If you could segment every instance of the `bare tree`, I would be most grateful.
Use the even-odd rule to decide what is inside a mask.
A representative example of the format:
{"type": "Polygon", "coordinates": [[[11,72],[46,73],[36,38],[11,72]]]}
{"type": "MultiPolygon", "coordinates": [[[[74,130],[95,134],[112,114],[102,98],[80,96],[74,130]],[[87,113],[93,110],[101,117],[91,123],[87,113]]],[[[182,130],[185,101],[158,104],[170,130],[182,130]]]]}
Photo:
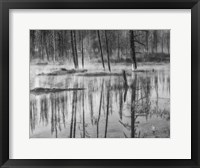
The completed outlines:
{"type": "Polygon", "coordinates": [[[82,68],[84,68],[84,43],[83,32],[82,30],[81,34],[82,48],[82,68]]]}
{"type": "Polygon", "coordinates": [[[134,69],[137,69],[136,52],[135,51],[135,44],[134,31],[132,30],[129,31],[130,35],[130,42],[131,52],[132,62],[134,66],[134,69]]]}
{"type": "Polygon", "coordinates": [[[53,61],[55,64],[56,52],[56,41],[55,34],[55,30],[53,30],[53,51],[54,49],[53,54],[53,61]]]}
{"type": "Polygon", "coordinates": [[[102,64],[105,71],[105,67],[103,55],[102,47],[100,35],[100,31],[98,29],[97,32],[99,44],[101,55],[102,64]]]}
{"type": "Polygon", "coordinates": [[[74,39],[74,44],[75,54],[76,68],[78,68],[78,55],[77,46],[76,35],[76,31],[73,31],[74,39]]]}
{"type": "Polygon", "coordinates": [[[73,35],[73,31],[72,30],[70,31],[71,37],[71,41],[72,55],[75,69],[76,68],[77,68],[76,62],[76,58],[74,45],[74,41],[73,37],[74,39],[73,35]]]}
{"type": "Polygon", "coordinates": [[[107,55],[108,61],[107,59],[108,63],[108,68],[111,73],[110,60],[109,49],[108,42],[107,31],[105,29],[105,35],[106,43],[107,55]]]}

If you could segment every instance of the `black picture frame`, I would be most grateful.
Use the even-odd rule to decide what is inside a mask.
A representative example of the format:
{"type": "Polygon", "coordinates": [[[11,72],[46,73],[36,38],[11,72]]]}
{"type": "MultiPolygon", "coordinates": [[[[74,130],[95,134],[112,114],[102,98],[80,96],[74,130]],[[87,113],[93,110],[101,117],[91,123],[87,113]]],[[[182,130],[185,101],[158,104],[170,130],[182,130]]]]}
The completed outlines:
{"type": "Polygon", "coordinates": [[[200,55],[200,4],[199,0],[94,0],[96,1],[88,0],[0,0],[0,125],[0,165],[3,167],[72,167],[128,167],[128,166],[135,167],[152,167],[156,166],[163,167],[200,167],[200,110],[199,112],[200,104],[199,102],[200,98],[200,58],[198,58],[200,55]],[[65,159],[67,160],[55,159],[50,160],[44,159],[9,159],[9,83],[9,13],[9,9],[191,9],[191,45],[192,67],[191,71],[192,75],[191,87],[191,108],[192,117],[191,134],[191,159],[155,159],[153,160],[149,159],[145,160],[141,159],[125,160],[95,160],[97,159],[89,160],[82,160],[74,159],[76,160],[65,159]]]}

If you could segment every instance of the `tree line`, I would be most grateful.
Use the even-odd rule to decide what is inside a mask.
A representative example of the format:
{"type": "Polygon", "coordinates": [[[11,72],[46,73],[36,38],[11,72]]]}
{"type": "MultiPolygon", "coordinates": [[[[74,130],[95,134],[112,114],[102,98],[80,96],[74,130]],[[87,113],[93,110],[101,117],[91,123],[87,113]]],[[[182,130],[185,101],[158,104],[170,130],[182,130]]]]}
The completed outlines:
{"type": "Polygon", "coordinates": [[[137,68],[137,60],[140,56],[142,57],[150,55],[154,55],[159,54],[157,56],[170,55],[170,30],[30,30],[30,58],[31,62],[41,62],[54,63],[73,62],[75,69],[79,68],[84,67],[86,61],[96,61],[101,62],[103,70],[105,70],[107,64],[109,71],[111,71],[111,62],[119,62],[131,59],[133,65],[136,70],[137,68]]]}

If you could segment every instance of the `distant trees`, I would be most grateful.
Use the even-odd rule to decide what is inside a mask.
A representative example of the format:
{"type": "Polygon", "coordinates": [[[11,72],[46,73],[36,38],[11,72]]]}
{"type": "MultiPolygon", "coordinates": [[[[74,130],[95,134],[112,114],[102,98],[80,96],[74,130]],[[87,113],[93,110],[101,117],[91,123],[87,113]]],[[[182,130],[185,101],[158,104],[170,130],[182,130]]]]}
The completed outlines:
{"type": "Polygon", "coordinates": [[[143,57],[148,60],[148,57],[159,57],[170,54],[170,30],[30,30],[30,58],[31,62],[36,63],[40,63],[44,62],[54,64],[59,64],[72,63],[75,68],[79,68],[79,60],[83,66],[80,67],[85,68],[85,61],[97,62],[101,62],[102,67],[105,71],[107,63],[108,67],[108,70],[111,71],[111,64],[114,62],[119,62],[123,61],[128,62],[132,60],[133,65],[135,70],[137,67],[137,60],[144,60],[143,57]]]}

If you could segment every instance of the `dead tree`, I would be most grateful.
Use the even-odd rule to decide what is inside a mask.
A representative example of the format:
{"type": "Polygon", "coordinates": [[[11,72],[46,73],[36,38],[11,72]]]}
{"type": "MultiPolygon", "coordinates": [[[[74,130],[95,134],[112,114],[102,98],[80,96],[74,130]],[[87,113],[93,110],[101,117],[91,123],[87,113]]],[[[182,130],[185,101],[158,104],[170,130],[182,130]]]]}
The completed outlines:
{"type": "Polygon", "coordinates": [[[134,138],[135,136],[135,123],[136,117],[135,119],[136,101],[136,96],[137,92],[136,94],[137,84],[137,74],[135,74],[135,78],[133,82],[131,90],[132,90],[131,95],[131,138],[134,138]]]}
{"type": "Polygon", "coordinates": [[[118,59],[120,59],[120,48],[119,35],[119,30],[117,33],[117,38],[118,44],[117,42],[118,46],[117,44],[118,50],[118,59]]]}
{"type": "Polygon", "coordinates": [[[75,54],[74,41],[73,36],[73,32],[71,29],[70,33],[71,37],[71,41],[72,55],[75,69],[76,67],[77,69],[76,60],[75,56],[76,58],[75,54]]]}
{"type": "Polygon", "coordinates": [[[149,46],[148,48],[149,44],[148,42],[149,36],[149,31],[147,29],[145,38],[146,42],[146,52],[149,53],[149,46]]]}
{"type": "Polygon", "coordinates": [[[104,61],[102,48],[100,35],[100,31],[98,29],[97,32],[99,44],[101,54],[102,64],[105,71],[105,66],[104,61]]]}
{"type": "Polygon", "coordinates": [[[134,69],[137,69],[136,52],[135,51],[135,42],[134,31],[132,30],[129,31],[130,35],[130,42],[131,52],[132,62],[134,66],[134,69]]]}
{"type": "Polygon", "coordinates": [[[84,68],[84,43],[83,34],[83,30],[81,34],[82,46],[82,68],[84,68]]]}
{"type": "Polygon", "coordinates": [[[73,31],[74,38],[74,42],[75,56],[76,64],[76,68],[78,68],[78,55],[77,48],[76,35],[76,31],[73,31]]]}
{"type": "Polygon", "coordinates": [[[107,55],[108,61],[107,59],[108,63],[108,68],[111,73],[110,60],[109,49],[108,42],[107,31],[105,29],[105,35],[106,43],[107,55]]]}
{"type": "Polygon", "coordinates": [[[55,39],[55,31],[53,29],[53,62],[55,62],[56,53],[56,49],[55,46],[56,48],[55,39]]]}
{"type": "Polygon", "coordinates": [[[124,86],[127,87],[128,85],[126,74],[125,70],[121,71],[123,72],[124,86]]]}

